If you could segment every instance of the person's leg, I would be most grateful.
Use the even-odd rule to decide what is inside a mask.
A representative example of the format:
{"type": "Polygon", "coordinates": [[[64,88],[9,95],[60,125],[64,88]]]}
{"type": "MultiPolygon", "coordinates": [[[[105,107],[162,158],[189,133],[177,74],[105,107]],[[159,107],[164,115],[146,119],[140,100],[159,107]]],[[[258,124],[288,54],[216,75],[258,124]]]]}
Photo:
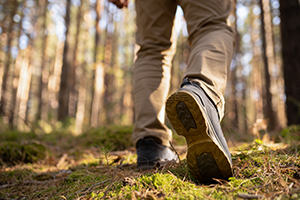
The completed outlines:
{"type": "Polygon", "coordinates": [[[175,53],[176,43],[176,36],[173,35],[173,23],[177,6],[175,0],[136,0],[136,16],[138,30],[137,32],[136,41],[140,48],[137,54],[137,58],[134,65],[133,73],[133,92],[135,116],[135,123],[132,138],[135,145],[141,138],[148,137],[154,137],[160,139],[163,146],[169,146],[169,142],[172,137],[172,132],[164,125],[165,117],[165,103],[168,93],[170,85],[170,80],[171,62],[175,53]]]}
{"type": "Polygon", "coordinates": [[[166,109],[169,120],[178,134],[185,136],[188,146],[187,163],[189,169],[196,179],[202,182],[209,183],[214,182],[214,178],[219,179],[228,179],[232,174],[232,162],[230,153],[220,125],[220,120],[223,116],[224,99],[223,95],[225,90],[227,75],[227,70],[232,59],[233,45],[233,30],[226,25],[226,21],[231,9],[231,5],[229,0],[220,0],[212,1],[200,0],[196,1],[192,0],[178,0],[179,4],[183,9],[187,23],[189,35],[189,42],[191,46],[191,53],[188,61],[188,65],[183,84],[181,89],[171,95],[166,102],[166,109]]]}
{"type": "Polygon", "coordinates": [[[224,96],[227,79],[227,73],[232,59],[234,43],[234,32],[232,28],[227,25],[226,20],[230,13],[232,4],[230,0],[216,0],[212,1],[200,0],[196,1],[192,0],[178,0],[179,4],[182,8],[187,22],[187,26],[189,34],[189,43],[191,47],[191,52],[189,57],[187,70],[185,73],[184,77],[188,77],[192,82],[196,81],[200,85],[213,101],[217,107],[220,119],[222,119],[224,112],[224,96]]]}

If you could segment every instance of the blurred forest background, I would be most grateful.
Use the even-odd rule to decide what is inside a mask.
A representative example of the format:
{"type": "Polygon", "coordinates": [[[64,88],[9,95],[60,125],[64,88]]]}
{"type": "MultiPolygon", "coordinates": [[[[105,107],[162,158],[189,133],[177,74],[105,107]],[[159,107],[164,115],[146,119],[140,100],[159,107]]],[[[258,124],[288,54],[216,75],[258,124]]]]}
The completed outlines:
{"type": "MultiPolygon", "coordinates": [[[[71,132],[77,135],[93,127],[103,126],[109,124],[130,125],[134,123],[132,92],[132,68],[136,52],[135,39],[135,15],[134,0],[130,1],[127,9],[120,10],[106,0],[0,0],[0,115],[1,125],[22,131],[37,129],[47,133],[68,124],[71,132]]],[[[274,132],[293,124],[300,124],[300,77],[300,31],[299,0],[234,0],[234,8],[227,22],[237,30],[235,54],[230,69],[226,95],[226,109],[223,124],[225,131],[233,133],[240,137],[246,133],[256,133],[259,128],[274,132]]],[[[177,52],[173,60],[171,93],[177,90],[180,85],[190,51],[187,41],[187,30],[182,10],[178,7],[175,24],[178,37],[177,52]]]]}

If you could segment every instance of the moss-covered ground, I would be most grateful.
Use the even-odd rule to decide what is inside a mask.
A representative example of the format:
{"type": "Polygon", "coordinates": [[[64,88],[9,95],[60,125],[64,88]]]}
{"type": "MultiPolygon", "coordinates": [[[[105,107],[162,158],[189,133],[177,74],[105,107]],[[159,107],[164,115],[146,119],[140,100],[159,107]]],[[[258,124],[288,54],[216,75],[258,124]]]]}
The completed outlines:
{"type": "Polygon", "coordinates": [[[276,143],[271,141],[265,142],[255,139],[242,145],[235,145],[230,148],[232,154],[234,169],[234,176],[228,181],[217,180],[219,184],[205,185],[195,182],[187,170],[185,157],[186,149],[184,139],[175,135],[173,145],[181,159],[179,163],[159,163],[155,169],[144,171],[137,171],[135,162],[136,158],[135,149],[130,139],[132,127],[116,126],[109,126],[92,130],[75,137],[65,129],[57,130],[47,133],[30,132],[26,133],[1,129],[0,138],[0,199],[300,199],[300,127],[293,126],[283,130],[278,137],[280,142],[276,143]]]}

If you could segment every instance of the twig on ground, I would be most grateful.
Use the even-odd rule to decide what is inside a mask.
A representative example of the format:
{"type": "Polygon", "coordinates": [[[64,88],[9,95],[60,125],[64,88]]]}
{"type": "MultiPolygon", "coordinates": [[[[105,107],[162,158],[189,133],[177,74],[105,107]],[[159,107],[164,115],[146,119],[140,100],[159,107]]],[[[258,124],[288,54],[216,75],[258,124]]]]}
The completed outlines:
{"type": "Polygon", "coordinates": [[[210,199],[211,197],[211,195],[216,191],[216,187],[218,187],[217,186],[213,187],[213,189],[208,196],[210,199]]]}
{"type": "Polygon", "coordinates": [[[239,176],[240,172],[244,170],[248,165],[250,160],[249,160],[245,162],[242,167],[236,169],[235,174],[235,176],[239,176]]]}
{"type": "Polygon", "coordinates": [[[65,152],[59,160],[57,164],[56,165],[57,169],[58,168],[62,167],[68,157],[68,156],[65,152]]]}
{"type": "Polygon", "coordinates": [[[168,173],[172,176],[177,179],[178,177],[174,175],[171,171],[167,170],[167,174],[168,173]]]}
{"type": "Polygon", "coordinates": [[[125,159],[124,157],[123,157],[120,162],[120,163],[116,168],[114,172],[113,176],[110,183],[105,191],[103,197],[102,195],[101,199],[104,199],[106,196],[108,192],[112,185],[116,175],[119,168],[122,164],[125,159]]]}
{"type": "Polygon", "coordinates": [[[186,170],[185,174],[182,180],[185,181],[185,180],[187,176],[188,170],[186,170]]]}
{"type": "Polygon", "coordinates": [[[285,192],[289,193],[289,188],[287,183],[282,176],[282,175],[279,171],[279,169],[277,165],[275,165],[275,173],[277,174],[279,183],[285,190],[285,192]]]}
{"type": "Polygon", "coordinates": [[[222,185],[225,183],[229,183],[227,181],[220,179],[213,178],[213,180],[221,184],[222,185]]]}
{"type": "Polygon", "coordinates": [[[111,180],[105,180],[100,182],[99,182],[92,185],[83,189],[83,190],[78,191],[74,194],[82,193],[80,192],[85,192],[85,193],[90,191],[93,187],[104,184],[105,183],[111,180]]]}
{"type": "Polygon", "coordinates": [[[179,162],[181,162],[180,157],[178,153],[172,144],[170,140],[169,143],[171,147],[175,152],[179,160],[179,162]]]}
{"type": "Polygon", "coordinates": [[[296,179],[289,176],[288,179],[291,179],[289,180],[293,181],[293,183],[299,186],[300,186],[300,182],[296,179]]]}
{"type": "Polygon", "coordinates": [[[261,189],[267,187],[271,185],[272,184],[269,183],[265,184],[253,187],[247,189],[250,190],[257,189],[261,189]]]}
{"type": "Polygon", "coordinates": [[[238,193],[237,196],[238,198],[249,199],[259,199],[263,197],[262,195],[255,195],[242,193],[238,193]]]}

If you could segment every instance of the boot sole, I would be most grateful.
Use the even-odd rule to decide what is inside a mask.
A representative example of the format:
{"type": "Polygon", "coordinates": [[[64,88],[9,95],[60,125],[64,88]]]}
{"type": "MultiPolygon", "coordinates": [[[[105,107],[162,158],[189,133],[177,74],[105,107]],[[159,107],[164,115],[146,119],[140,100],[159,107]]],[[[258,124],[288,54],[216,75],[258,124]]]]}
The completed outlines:
{"type": "Polygon", "coordinates": [[[188,146],[187,162],[189,170],[195,178],[203,183],[215,183],[214,179],[222,179],[226,180],[232,176],[232,168],[229,159],[221,149],[222,148],[214,138],[210,136],[214,131],[210,122],[210,120],[204,111],[205,109],[201,104],[199,105],[193,95],[184,91],[177,91],[169,97],[166,103],[166,112],[169,120],[173,127],[179,135],[183,135],[186,139],[188,146]]]}

